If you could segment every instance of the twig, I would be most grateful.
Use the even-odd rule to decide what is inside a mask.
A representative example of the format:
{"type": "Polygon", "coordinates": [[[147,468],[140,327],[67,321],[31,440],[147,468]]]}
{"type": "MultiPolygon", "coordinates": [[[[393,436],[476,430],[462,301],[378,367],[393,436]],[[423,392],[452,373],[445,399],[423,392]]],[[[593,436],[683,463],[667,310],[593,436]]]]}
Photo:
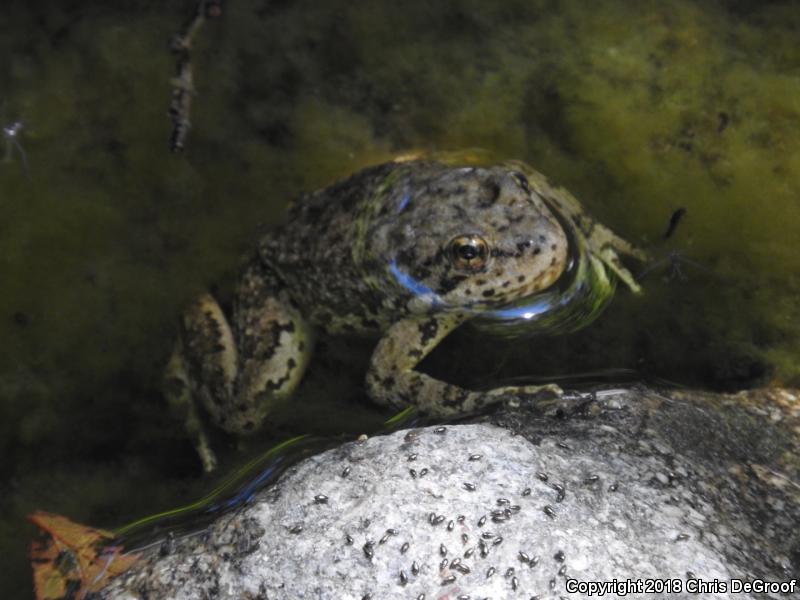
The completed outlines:
{"type": "Polygon", "coordinates": [[[190,56],[192,41],[207,18],[218,18],[222,13],[222,0],[200,0],[197,5],[194,16],[186,25],[181,32],[175,35],[171,41],[170,46],[171,52],[177,56],[176,76],[171,79],[171,84],[173,88],[169,112],[173,127],[170,139],[170,150],[174,152],[180,152],[185,148],[185,144],[191,124],[190,119],[191,99],[195,92],[193,81],[193,74],[190,56]]]}

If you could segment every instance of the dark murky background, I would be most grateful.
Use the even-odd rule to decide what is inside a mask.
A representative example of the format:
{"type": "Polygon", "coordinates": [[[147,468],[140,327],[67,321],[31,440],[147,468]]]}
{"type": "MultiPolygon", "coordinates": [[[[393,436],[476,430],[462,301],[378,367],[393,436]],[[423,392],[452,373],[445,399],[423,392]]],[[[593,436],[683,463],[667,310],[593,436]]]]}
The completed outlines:
{"type": "MultiPolygon", "coordinates": [[[[623,369],[689,386],[728,390],[769,383],[798,385],[800,181],[800,9],[794,2],[602,2],[515,0],[477,1],[225,1],[223,18],[205,24],[193,52],[197,92],[186,154],[170,155],[168,109],[174,62],[166,43],[193,11],[195,2],[128,2],[8,2],[0,23],[0,116],[4,128],[23,123],[16,138],[0,138],[0,555],[4,558],[0,586],[7,598],[31,594],[25,550],[33,531],[23,517],[37,507],[108,528],[196,497],[213,485],[201,477],[190,446],[165,409],[157,388],[182,305],[205,286],[228,286],[241,256],[261,229],[280,220],[289,198],[401,151],[482,147],[502,157],[523,159],[573,191],[601,221],[664,260],[644,277],[646,295],[634,298],[623,289],[602,319],[578,335],[511,343],[458,334],[430,357],[426,369],[479,384],[497,378],[623,369]],[[687,214],[670,240],[662,240],[671,213],[682,206],[687,214]]],[[[243,450],[231,438],[216,439],[228,470],[256,450],[295,432],[354,433],[371,430],[385,415],[367,404],[358,388],[364,365],[341,377],[338,360],[322,357],[291,407],[243,450]]]]}

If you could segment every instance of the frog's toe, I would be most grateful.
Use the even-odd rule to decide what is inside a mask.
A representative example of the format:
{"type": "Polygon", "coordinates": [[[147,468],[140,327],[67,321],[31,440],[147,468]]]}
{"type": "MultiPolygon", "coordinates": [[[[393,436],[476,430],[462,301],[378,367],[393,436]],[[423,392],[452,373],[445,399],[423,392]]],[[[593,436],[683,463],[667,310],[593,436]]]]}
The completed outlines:
{"type": "Polygon", "coordinates": [[[554,399],[560,399],[564,394],[563,389],[556,384],[544,384],[546,385],[524,386],[514,386],[497,388],[490,391],[489,395],[502,397],[510,402],[516,402],[518,406],[520,401],[525,400],[554,399]]]}
{"type": "Polygon", "coordinates": [[[204,440],[200,443],[196,444],[196,450],[200,458],[204,473],[210,473],[215,471],[218,465],[218,461],[215,454],[208,444],[206,440],[204,440]]]}

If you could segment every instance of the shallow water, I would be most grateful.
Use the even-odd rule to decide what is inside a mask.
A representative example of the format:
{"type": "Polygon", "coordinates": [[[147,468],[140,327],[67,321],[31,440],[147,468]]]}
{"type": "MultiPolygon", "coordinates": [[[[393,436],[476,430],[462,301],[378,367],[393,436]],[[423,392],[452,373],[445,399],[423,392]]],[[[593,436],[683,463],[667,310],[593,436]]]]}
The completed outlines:
{"type": "MultiPolygon", "coordinates": [[[[800,11],[793,2],[605,2],[587,11],[587,2],[518,0],[442,2],[248,1],[225,3],[223,17],[205,24],[193,49],[196,92],[186,153],[170,155],[168,109],[174,61],[165,43],[193,11],[193,1],[171,6],[132,0],[124,3],[12,2],[0,22],[0,116],[5,133],[0,151],[0,278],[0,452],[0,555],[6,558],[0,588],[24,598],[30,588],[25,548],[33,530],[22,517],[37,507],[107,528],[201,495],[213,482],[201,479],[191,449],[163,406],[157,387],[181,307],[202,288],[229,285],[240,258],[262,228],[280,220],[289,198],[407,149],[484,148],[500,157],[520,158],[571,190],[599,219],[664,261],[644,275],[642,298],[620,289],[609,310],[587,330],[573,335],[516,342],[490,341],[460,331],[426,362],[425,369],[478,385],[497,379],[628,368],[639,376],[716,389],[734,389],[767,383],[798,384],[800,260],[796,233],[800,228],[800,47],[796,43],[800,11]],[[670,217],[680,207],[687,211],[672,236],[664,240],[670,217]]],[[[341,359],[323,359],[295,401],[262,438],[248,442],[250,452],[293,434],[371,431],[386,415],[366,404],[358,388],[362,367],[335,378],[341,359]]],[[[233,440],[219,438],[228,467],[245,460],[233,440]]]]}

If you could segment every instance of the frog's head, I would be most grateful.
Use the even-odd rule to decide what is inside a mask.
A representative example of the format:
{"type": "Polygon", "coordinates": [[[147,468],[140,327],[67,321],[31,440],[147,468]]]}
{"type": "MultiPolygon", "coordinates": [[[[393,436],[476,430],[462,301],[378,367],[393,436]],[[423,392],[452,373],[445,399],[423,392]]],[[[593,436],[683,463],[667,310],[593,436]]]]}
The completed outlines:
{"type": "Polygon", "coordinates": [[[408,304],[411,311],[440,310],[465,310],[479,312],[506,305],[551,286],[565,269],[569,253],[566,233],[541,197],[530,187],[523,173],[501,166],[486,168],[453,168],[434,163],[424,163],[421,167],[409,171],[393,183],[383,202],[384,216],[374,223],[372,246],[381,255],[392,280],[414,296],[408,304]]]}

